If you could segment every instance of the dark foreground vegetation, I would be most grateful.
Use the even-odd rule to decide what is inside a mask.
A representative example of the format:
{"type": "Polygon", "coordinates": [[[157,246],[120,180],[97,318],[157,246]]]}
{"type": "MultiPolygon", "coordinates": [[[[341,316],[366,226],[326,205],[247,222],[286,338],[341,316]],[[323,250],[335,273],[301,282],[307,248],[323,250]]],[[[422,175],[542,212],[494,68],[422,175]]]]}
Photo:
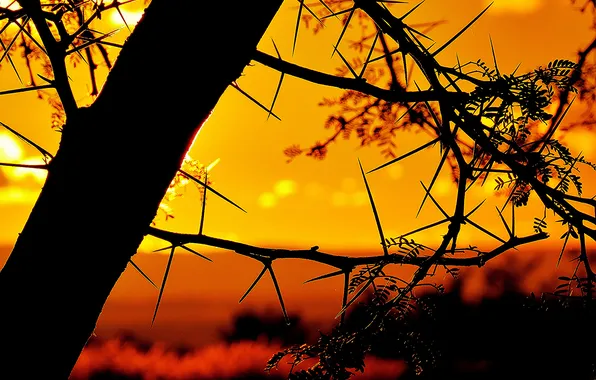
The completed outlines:
{"type": "MultiPolygon", "coordinates": [[[[475,304],[465,303],[461,296],[462,282],[458,280],[450,291],[442,295],[429,295],[421,298],[418,307],[404,323],[390,327],[381,341],[377,341],[371,352],[371,356],[399,361],[401,365],[399,373],[386,373],[386,379],[456,379],[460,380],[475,379],[593,379],[593,364],[596,353],[593,342],[596,335],[593,327],[593,313],[581,302],[562,302],[553,296],[536,297],[520,292],[517,286],[515,276],[504,272],[495,271],[489,274],[491,279],[500,283],[505,290],[498,298],[486,298],[475,304]]],[[[292,326],[286,326],[282,316],[246,313],[237,316],[231,326],[221,333],[222,341],[229,345],[239,341],[258,341],[283,345],[300,344],[306,340],[317,338],[308,334],[309,329],[298,316],[292,316],[292,326]]],[[[89,380],[126,379],[149,379],[144,373],[121,374],[114,367],[92,373],[89,380]]],[[[258,372],[236,373],[234,379],[267,379],[288,378],[279,372],[268,375],[258,372]]],[[[133,344],[140,353],[151,352],[153,343],[140,341],[129,335],[122,339],[133,344]]],[[[346,321],[349,327],[359,326],[364,309],[359,307],[352,311],[346,321]]],[[[193,348],[172,349],[172,354],[182,357],[193,354],[193,348]]],[[[189,372],[184,379],[205,379],[204,375],[197,377],[189,372]]],[[[105,344],[97,338],[90,342],[90,346],[105,344]]],[[[176,377],[162,379],[168,380],[181,378],[179,373],[176,377]]],[[[213,379],[222,378],[213,372],[213,379]]]]}

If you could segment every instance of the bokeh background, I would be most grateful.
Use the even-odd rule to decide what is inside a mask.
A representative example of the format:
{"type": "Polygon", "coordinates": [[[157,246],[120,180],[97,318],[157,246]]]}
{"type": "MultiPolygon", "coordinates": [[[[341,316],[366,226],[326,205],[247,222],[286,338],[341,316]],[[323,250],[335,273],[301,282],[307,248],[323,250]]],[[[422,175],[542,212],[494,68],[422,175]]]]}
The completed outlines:
{"type": "MultiPolygon", "coordinates": [[[[381,253],[377,230],[356,159],[360,159],[366,171],[387,161],[376,146],[361,147],[356,139],[331,144],[326,160],[299,157],[288,163],[282,151],[295,143],[305,148],[330,136],[322,125],[333,110],[318,105],[322,99],[340,96],[341,91],[286,76],[274,111],[282,120],[274,119],[233,88],[228,89],[198,135],[188,155],[206,165],[217,162],[209,174],[215,188],[247,210],[245,214],[213,195],[208,195],[204,231],[209,235],[266,247],[307,248],[316,245],[329,254],[370,255],[381,253]]],[[[128,268],[115,287],[95,330],[98,343],[86,350],[75,373],[84,377],[94,368],[119,368],[115,356],[135,368],[153,368],[153,374],[168,370],[173,379],[194,371],[204,375],[229,370],[228,376],[262,367],[281,342],[275,339],[231,344],[224,333],[237,323],[239,315],[257,315],[275,325],[274,316],[281,314],[271,281],[265,278],[240,306],[237,301],[260,271],[260,264],[232,253],[207,247],[195,248],[215,260],[212,264],[182,251],[177,252],[155,324],[150,326],[158,292],[132,268],[128,268]],[[193,354],[182,361],[167,349],[180,346],[193,354]],[[138,349],[139,341],[145,342],[151,349],[138,349]],[[127,336],[136,344],[125,345],[127,336]]],[[[496,0],[490,10],[467,32],[438,57],[446,64],[478,60],[492,62],[489,35],[493,42],[501,72],[529,71],[556,59],[574,59],[594,38],[592,13],[567,0],[496,0]]],[[[562,242],[553,216],[548,216],[550,240],[504,254],[482,269],[472,268],[464,270],[458,283],[440,273],[435,280],[445,283],[465,308],[508,291],[520,295],[553,290],[557,276],[569,271],[576,246],[571,245],[558,269],[556,264],[562,242]]],[[[429,202],[417,218],[416,214],[424,193],[419,182],[429,183],[439,157],[438,146],[368,176],[386,236],[393,237],[439,219],[440,215],[429,202]]],[[[341,279],[306,284],[302,282],[328,270],[319,264],[290,260],[274,264],[288,309],[310,332],[331,327],[341,302],[341,279]]],[[[319,34],[300,27],[295,53],[291,54],[298,2],[286,1],[259,45],[259,49],[274,55],[273,38],[283,58],[307,67],[330,73],[343,65],[338,55],[331,54],[342,27],[331,20],[319,34]]],[[[6,260],[43,184],[43,173],[23,169],[1,168],[0,173],[0,264],[6,260]]],[[[0,120],[54,153],[61,135],[50,127],[52,108],[32,92],[0,96],[0,120]]],[[[484,0],[428,0],[408,19],[411,24],[439,21],[428,33],[440,46],[488,5],[484,0]]],[[[159,213],[155,221],[160,228],[184,232],[198,232],[201,206],[199,189],[189,185],[182,197],[168,203],[176,217],[167,220],[159,213]]],[[[257,63],[246,68],[237,84],[265,105],[270,105],[280,74],[257,63]]],[[[468,209],[488,198],[473,220],[505,237],[505,232],[494,208],[506,199],[493,195],[494,181],[470,190],[468,209]]],[[[133,260],[159,285],[168,256],[153,251],[167,244],[156,239],[146,239],[133,260]]],[[[39,163],[36,151],[0,127],[0,162],[39,163]]],[[[575,154],[582,152],[588,160],[596,161],[596,134],[588,129],[578,129],[560,137],[575,154]]],[[[79,105],[91,104],[88,69],[81,63],[69,71],[79,105]]],[[[533,220],[544,212],[535,198],[517,214],[518,234],[531,233],[533,220]]],[[[443,172],[432,194],[448,209],[452,208],[455,188],[447,171],[443,172]]],[[[115,9],[95,27],[105,30],[121,28],[110,40],[121,44],[130,32],[115,9]]],[[[209,59],[209,52],[199,50],[191,56],[168,50],[167,46],[156,46],[155,59],[209,59]]],[[[403,133],[397,135],[398,152],[405,152],[429,140],[425,134],[403,133]]],[[[464,229],[458,240],[486,248],[495,244],[489,237],[473,229],[464,229]]],[[[0,72],[0,91],[23,86],[5,61],[0,72]]],[[[122,13],[131,29],[143,13],[143,2],[133,2],[122,7],[122,13]]],[[[415,239],[428,245],[436,244],[445,232],[442,226],[417,234],[415,239]]],[[[388,372],[403,371],[403,364],[373,358],[369,367],[388,372]]],[[[586,167],[582,172],[586,196],[595,194],[596,174],[586,167]]],[[[340,48],[344,56],[353,56],[348,40],[358,38],[360,29],[350,28],[340,48]]],[[[579,122],[586,113],[586,105],[575,103],[566,120],[579,122]]],[[[172,73],[172,80],[184,80],[185,75],[205,75],[209,73],[172,73]]],[[[97,75],[102,84],[109,70],[100,64],[97,75]]],[[[406,12],[415,3],[392,6],[396,12],[406,12]]],[[[26,78],[24,63],[15,58],[16,67],[26,78]]],[[[143,189],[120,189],[124,197],[143,189]]],[[[117,57],[118,48],[109,48],[110,57],[117,57]]],[[[188,94],[201,100],[199,88],[188,94]]],[[[177,31],[164,30],[164,41],[177,31]]],[[[119,134],[106,125],[104,133],[119,134]]]]}

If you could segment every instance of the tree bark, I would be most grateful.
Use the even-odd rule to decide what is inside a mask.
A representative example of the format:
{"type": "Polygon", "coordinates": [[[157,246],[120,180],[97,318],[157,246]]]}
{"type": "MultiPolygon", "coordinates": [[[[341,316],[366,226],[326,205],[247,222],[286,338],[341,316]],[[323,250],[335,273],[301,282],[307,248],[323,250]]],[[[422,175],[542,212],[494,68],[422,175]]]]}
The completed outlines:
{"type": "Polygon", "coordinates": [[[0,276],[0,379],[66,379],[93,330],[108,295],[142,240],[172,179],[176,173],[200,126],[206,119],[229,83],[238,78],[283,0],[238,1],[152,0],[143,18],[127,41],[96,101],[90,107],[79,109],[75,115],[68,115],[57,154],[50,164],[47,180],[23,230],[0,276]]]}

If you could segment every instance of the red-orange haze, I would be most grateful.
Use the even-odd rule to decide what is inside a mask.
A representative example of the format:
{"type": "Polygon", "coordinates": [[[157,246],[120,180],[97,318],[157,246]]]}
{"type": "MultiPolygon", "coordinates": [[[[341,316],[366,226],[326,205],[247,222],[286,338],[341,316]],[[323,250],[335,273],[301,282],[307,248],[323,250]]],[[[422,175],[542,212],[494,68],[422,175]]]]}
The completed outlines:
{"type": "MultiPolygon", "coordinates": [[[[244,214],[217,197],[208,194],[204,228],[207,235],[260,246],[307,249],[316,245],[324,252],[349,255],[377,255],[382,253],[376,226],[357,162],[359,158],[367,171],[387,161],[376,146],[361,148],[355,139],[332,144],[324,161],[301,156],[288,164],[282,150],[296,143],[306,147],[330,137],[323,125],[332,110],[318,105],[324,97],[337,97],[343,92],[286,76],[274,110],[283,121],[273,119],[234,89],[227,90],[198,136],[188,155],[206,165],[216,163],[209,172],[213,187],[247,210],[244,214]]],[[[130,266],[114,288],[95,329],[100,342],[86,347],[73,373],[73,380],[82,380],[98,370],[110,370],[149,379],[224,379],[249,373],[260,374],[267,360],[280,347],[263,342],[221,343],[220,330],[230,325],[234,314],[246,310],[281,312],[271,279],[266,276],[240,306],[237,302],[262,269],[262,263],[208,247],[192,247],[213,259],[213,264],[177,250],[155,325],[150,326],[158,291],[130,266]],[[148,352],[117,338],[124,329],[155,343],[148,352]],[[192,347],[183,357],[167,349],[171,344],[192,347]]],[[[568,0],[495,0],[493,7],[469,31],[438,56],[447,65],[481,59],[492,64],[491,37],[502,72],[512,73],[521,61],[519,72],[531,70],[556,59],[576,60],[577,52],[593,39],[592,14],[579,12],[568,0]]],[[[485,275],[487,269],[504,268],[514,275],[522,292],[553,291],[557,277],[573,271],[578,243],[573,240],[557,268],[561,244],[561,224],[548,214],[550,240],[511,251],[488,263],[486,267],[461,270],[464,281],[462,296],[468,302],[479,302],[484,296],[497,296],[504,285],[485,275]]],[[[443,218],[429,201],[416,217],[424,192],[419,182],[430,183],[439,155],[437,147],[367,176],[386,236],[391,238],[443,218]]],[[[331,327],[341,306],[342,280],[338,277],[305,284],[306,280],[334,270],[309,261],[290,260],[273,263],[288,312],[299,314],[312,329],[331,327]]],[[[286,1],[259,45],[259,50],[275,55],[272,38],[284,59],[331,74],[343,64],[338,55],[330,56],[342,27],[332,21],[318,35],[300,28],[295,54],[291,50],[298,2],[286,1]]],[[[5,262],[43,184],[44,175],[21,169],[0,167],[0,265],[5,262]]],[[[52,109],[30,92],[0,97],[1,120],[54,153],[60,136],[49,127],[52,109]]],[[[484,0],[428,0],[407,19],[412,23],[447,20],[427,33],[441,46],[489,4],[484,0]]],[[[168,202],[175,217],[166,221],[160,213],[158,228],[196,234],[201,216],[200,191],[189,186],[183,197],[168,202]]],[[[472,219],[503,238],[507,233],[495,210],[505,199],[493,195],[494,182],[469,190],[467,211],[488,198],[472,219]]],[[[266,105],[270,105],[280,74],[257,63],[246,68],[237,84],[266,105]]],[[[169,244],[147,237],[133,261],[160,286],[168,256],[152,252],[169,244]]],[[[0,128],[0,162],[39,163],[37,152],[0,128]]],[[[587,160],[596,161],[596,133],[579,129],[562,138],[574,155],[582,151],[587,160]]],[[[369,358],[363,379],[380,379],[404,370],[401,362],[369,358]]],[[[532,232],[534,217],[544,215],[540,202],[534,198],[517,214],[516,225],[519,236],[532,232]]],[[[69,72],[79,105],[89,104],[88,69],[83,64],[69,72]]],[[[456,190],[447,171],[441,173],[432,194],[450,211],[456,190]]],[[[495,246],[495,241],[466,224],[458,241],[487,248],[495,246]]],[[[397,154],[402,154],[428,141],[423,133],[397,133],[397,154]]],[[[430,246],[438,243],[446,232],[444,225],[416,234],[416,239],[430,246]]],[[[6,64],[0,72],[0,92],[22,86],[6,64]]],[[[122,6],[124,16],[133,27],[142,11],[142,0],[122,6]]],[[[596,193],[596,174],[582,167],[585,197],[596,193]]],[[[119,14],[114,11],[102,24],[104,28],[124,27],[119,14]]],[[[577,101],[567,116],[570,122],[580,120],[586,107],[577,101]]],[[[339,49],[349,57],[349,39],[360,33],[353,27],[339,49]]],[[[439,270],[431,280],[450,284],[451,278],[439,270]]],[[[394,4],[395,13],[403,13],[416,4],[394,4]]],[[[108,41],[123,42],[127,32],[125,27],[108,41]]],[[[107,66],[98,67],[100,83],[106,78],[107,66]]],[[[412,268],[396,268],[396,273],[409,276],[412,268]]],[[[108,46],[111,57],[115,58],[120,50],[108,46]]],[[[168,59],[169,52],[164,48],[159,59],[168,59]]],[[[283,364],[279,373],[287,374],[290,366],[283,364]]],[[[15,61],[20,71],[25,72],[24,62],[15,61]]],[[[143,189],[119,189],[132,194],[143,189]]]]}
{"type": "MultiPolygon", "coordinates": [[[[258,342],[240,342],[229,344],[216,344],[181,355],[167,349],[162,345],[158,344],[153,346],[146,352],[140,350],[133,345],[120,340],[110,340],[99,344],[90,346],[84,350],[71,376],[71,380],[85,380],[92,374],[102,371],[109,371],[123,375],[140,377],[145,380],[156,380],[160,379],[177,380],[202,379],[230,379],[247,377],[251,375],[263,375],[264,365],[273,354],[279,350],[280,346],[258,342]]],[[[383,360],[372,357],[367,360],[365,373],[359,373],[353,378],[365,380],[374,380],[393,379],[403,371],[404,365],[398,361],[383,360]]],[[[289,363],[283,362],[278,368],[271,371],[272,376],[286,377],[291,367],[289,363]]]]}

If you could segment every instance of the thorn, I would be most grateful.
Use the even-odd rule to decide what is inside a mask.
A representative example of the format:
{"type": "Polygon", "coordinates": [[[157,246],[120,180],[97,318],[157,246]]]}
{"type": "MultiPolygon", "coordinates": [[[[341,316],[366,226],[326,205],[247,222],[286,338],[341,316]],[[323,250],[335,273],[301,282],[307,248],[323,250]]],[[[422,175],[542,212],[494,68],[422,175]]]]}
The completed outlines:
{"type": "Polygon", "coordinates": [[[175,249],[174,245],[173,247],[172,245],[171,250],[164,275],[160,289],[156,306],[152,320],[151,325],[152,327],[156,318],[159,307],[163,294],[171,266],[174,254],[175,249]]]}
{"type": "Polygon", "coordinates": [[[157,289],[158,288],[156,284],[142,271],[140,267],[136,266],[138,265],[134,263],[132,259],[129,259],[130,264],[150,283],[153,287],[157,289]]]}
{"type": "Polygon", "coordinates": [[[262,270],[254,281],[238,302],[239,303],[241,303],[248,295],[256,285],[258,282],[262,277],[267,269],[267,267],[265,264],[262,270]]]}
{"type": "Polygon", "coordinates": [[[362,167],[360,160],[358,159],[359,164],[361,172],[365,185],[369,198],[377,227],[381,241],[381,245],[382,245],[385,257],[389,255],[388,250],[386,245],[385,240],[378,213],[373,199],[372,194],[367,181],[366,176],[362,167]]]}
{"type": "Polygon", "coordinates": [[[274,284],[275,289],[278,296],[278,300],[279,300],[283,315],[287,325],[290,325],[290,320],[287,313],[283,299],[278,282],[277,281],[276,277],[272,268],[271,263],[268,263],[266,266],[269,272],[271,277],[274,284]]]}
{"type": "Polygon", "coordinates": [[[346,271],[342,270],[338,270],[338,271],[333,272],[318,276],[314,278],[304,281],[304,284],[320,280],[324,279],[329,278],[343,274],[346,271]]]}
{"type": "Polygon", "coordinates": [[[192,181],[196,182],[197,183],[202,186],[206,187],[207,189],[234,206],[246,213],[246,210],[245,210],[241,207],[217,191],[212,188],[202,181],[196,178],[187,172],[179,168],[179,172],[192,181]]]}
{"type": "Polygon", "coordinates": [[[273,110],[268,109],[257,100],[249,94],[243,90],[234,82],[231,83],[231,86],[237,90],[245,96],[254,103],[258,105],[261,108],[280,121],[282,120],[276,115],[271,111],[273,110]]]}
{"type": "Polygon", "coordinates": [[[437,55],[443,50],[447,47],[453,42],[462,34],[474,23],[491,7],[494,2],[491,2],[486,8],[471,21],[463,28],[457,33],[449,40],[435,51],[432,55],[433,57],[437,55]]]}
{"type": "Polygon", "coordinates": [[[337,42],[334,47],[334,49],[331,56],[332,58],[336,51],[339,53],[338,49],[341,41],[348,27],[356,8],[354,6],[353,8],[343,11],[336,13],[336,15],[341,13],[348,12],[349,10],[350,13],[342,30],[339,37],[337,42]]]}

